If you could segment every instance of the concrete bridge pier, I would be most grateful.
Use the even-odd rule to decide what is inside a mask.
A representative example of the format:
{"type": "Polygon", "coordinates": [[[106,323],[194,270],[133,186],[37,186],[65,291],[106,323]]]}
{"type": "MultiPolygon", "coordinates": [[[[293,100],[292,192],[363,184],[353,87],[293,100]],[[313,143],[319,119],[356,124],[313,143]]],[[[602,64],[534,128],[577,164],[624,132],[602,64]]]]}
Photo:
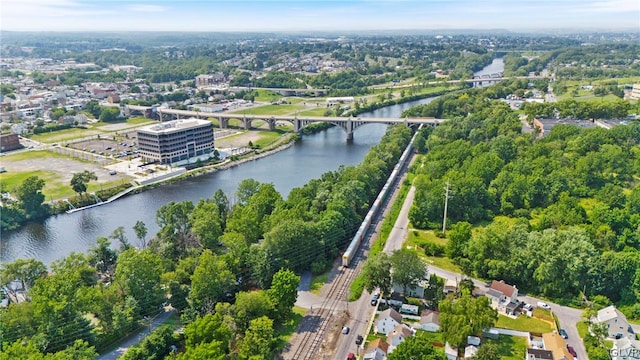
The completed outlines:
{"type": "Polygon", "coordinates": [[[274,131],[276,128],[276,120],[273,118],[269,118],[271,119],[265,119],[269,126],[269,130],[272,131],[274,131]]]}
{"type": "Polygon", "coordinates": [[[295,118],[293,122],[294,127],[294,131],[297,133],[299,133],[301,131],[302,127],[302,121],[296,118],[295,118]]]}
{"type": "Polygon", "coordinates": [[[353,143],[353,132],[348,132],[347,135],[347,139],[346,137],[347,142],[351,143],[352,141],[353,143]]]}
{"type": "Polygon", "coordinates": [[[252,119],[243,118],[243,122],[244,128],[245,130],[249,130],[251,129],[251,125],[252,119]]]}
{"type": "Polygon", "coordinates": [[[353,136],[354,126],[354,122],[352,117],[350,116],[347,120],[345,130],[347,134],[347,142],[352,142],[353,140],[354,134],[353,136]]]}
{"type": "Polygon", "coordinates": [[[227,118],[218,117],[219,124],[220,128],[224,128],[222,129],[228,128],[229,119],[227,118]]]}

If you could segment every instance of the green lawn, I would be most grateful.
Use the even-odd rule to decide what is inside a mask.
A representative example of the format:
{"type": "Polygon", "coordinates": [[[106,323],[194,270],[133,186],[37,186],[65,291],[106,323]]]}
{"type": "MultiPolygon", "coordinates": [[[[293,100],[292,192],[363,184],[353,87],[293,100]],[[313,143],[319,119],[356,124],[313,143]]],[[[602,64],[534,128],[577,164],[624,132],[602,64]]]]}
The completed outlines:
{"type": "Polygon", "coordinates": [[[453,263],[451,259],[444,257],[422,256],[422,257],[428,265],[431,265],[449,271],[459,273],[463,273],[462,269],[457,265],[453,263]]]}
{"type": "Polygon", "coordinates": [[[299,111],[304,110],[304,107],[293,105],[268,105],[264,106],[244,109],[233,113],[237,114],[258,115],[282,115],[292,113],[299,111]]]}
{"type": "Polygon", "coordinates": [[[527,346],[527,341],[524,337],[514,336],[500,335],[498,340],[490,339],[484,339],[484,344],[493,344],[497,346],[499,355],[500,355],[499,359],[504,360],[520,360],[524,358],[526,352],[527,346]]]}
{"type": "Polygon", "coordinates": [[[71,140],[90,136],[99,134],[103,133],[100,131],[87,129],[77,128],[66,129],[38,134],[31,135],[30,138],[36,141],[47,143],[52,143],[71,140]]]}
{"type": "Polygon", "coordinates": [[[260,148],[264,148],[272,144],[280,138],[283,134],[279,131],[259,131],[260,138],[252,143],[256,146],[260,148]]]}
{"type": "Polygon", "coordinates": [[[429,243],[433,243],[444,246],[447,244],[448,240],[445,238],[440,238],[436,236],[433,230],[420,230],[414,229],[409,232],[408,244],[412,245],[416,245],[420,246],[420,244],[429,243]]]}
{"type": "Polygon", "coordinates": [[[583,338],[587,335],[588,331],[588,325],[586,321],[581,321],[576,324],[577,329],[580,337],[583,338]]]}
{"type": "Polygon", "coordinates": [[[499,317],[495,327],[515,330],[522,331],[526,331],[540,334],[549,332],[553,330],[553,326],[548,322],[533,317],[529,317],[522,315],[515,319],[503,315],[499,315],[499,317]]]}
{"type": "Polygon", "coordinates": [[[15,173],[8,172],[0,175],[0,182],[2,183],[2,187],[12,193],[20,186],[25,179],[32,176],[36,176],[45,181],[45,186],[42,191],[46,198],[46,200],[56,199],[73,195],[74,193],[69,184],[65,184],[61,182],[61,176],[53,171],[43,170],[33,170],[35,171],[30,171],[15,173]]]}
{"type": "Polygon", "coordinates": [[[322,107],[319,107],[314,109],[302,111],[297,115],[300,116],[324,116],[325,112],[326,112],[326,108],[322,107]]]}
{"type": "Polygon", "coordinates": [[[129,124],[134,125],[138,125],[151,122],[157,122],[154,120],[143,117],[133,117],[128,119],[127,119],[126,123],[129,124]]]}
{"type": "Polygon", "coordinates": [[[428,243],[436,244],[441,246],[445,246],[448,240],[445,238],[438,238],[435,234],[433,230],[411,230],[405,245],[412,248],[416,247],[418,250],[418,255],[429,265],[435,266],[452,272],[463,273],[460,267],[452,262],[452,260],[444,256],[440,257],[428,256],[423,252],[423,246],[428,243]]]}
{"type": "Polygon", "coordinates": [[[325,274],[316,275],[312,277],[310,284],[310,292],[317,295],[320,291],[325,283],[327,282],[329,273],[323,273],[325,274]]]}
{"type": "Polygon", "coordinates": [[[292,319],[287,322],[281,326],[275,329],[275,336],[277,339],[277,348],[282,349],[288,343],[294,333],[297,329],[299,324],[302,320],[307,309],[295,306],[294,305],[292,319]]]}
{"type": "Polygon", "coordinates": [[[260,89],[256,89],[258,90],[254,90],[254,94],[257,94],[255,98],[255,101],[264,102],[269,102],[276,101],[282,98],[282,95],[279,94],[271,91],[260,89]]]}
{"type": "Polygon", "coordinates": [[[60,154],[51,151],[41,150],[36,151],[28,151],[17,153],[7,155],[2,158],[3,162],[12,162],[43,158],[44,157],[53,157],[71,159],[76,160],[76,159],[60,154]]]}

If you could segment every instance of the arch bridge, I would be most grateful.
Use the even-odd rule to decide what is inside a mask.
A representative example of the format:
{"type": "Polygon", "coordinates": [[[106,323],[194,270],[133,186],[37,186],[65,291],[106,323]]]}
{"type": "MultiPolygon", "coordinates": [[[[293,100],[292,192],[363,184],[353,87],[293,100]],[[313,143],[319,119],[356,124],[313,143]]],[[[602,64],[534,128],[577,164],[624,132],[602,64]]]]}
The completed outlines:
{"type": "Polygon", "coordinates": [[[394,118],[350,117],[291,116],[275,115],[264,115],[221,113],[206,112],[187,110],[182,110],[132,105],[125,105],[125,113],[131,114],[133,112],[140,113],[149,118],[155,118],[161,121],[173,120],[183,118],[199,118],[206,119],[213,118],[218,120],[221,128],[228,128],[230,119],[237,119],[243,122],[243,127],[247,130],[251,129],[252,122],[256,120],[261,120],[266,122],[269,126],[269,130],[275,130],[277,123],[281,121],[290,123],[294,126],[294,131],[299,132],[310,124],[321,122],[330,123],[343,129],[347,135],[347,140],[352,140],[354,130],[364,125],[372,123],[394,124],[402,123],[408,126],[413,125],[421,125],[436,126],[445,121],[447,119],[427,118],[394,118]]]}

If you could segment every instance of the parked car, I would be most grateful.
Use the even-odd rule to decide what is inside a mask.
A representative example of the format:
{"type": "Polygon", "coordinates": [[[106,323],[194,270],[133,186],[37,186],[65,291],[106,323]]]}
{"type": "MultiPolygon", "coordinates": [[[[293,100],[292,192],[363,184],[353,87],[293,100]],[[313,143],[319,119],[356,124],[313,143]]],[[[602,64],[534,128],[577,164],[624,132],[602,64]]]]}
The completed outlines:
{"type": "Polygon", "coordinates": [[[358,335],[355,341],[356,345],[361,345],[363,342],[363,337],[360,335],[358,335]]]}
{"type": "Polygon", "coordinates": [[[376,306],[379,298],[379,293],[375,293],[372,298],[371,301],[371,306],[376,306]]]}
{"type": "Polygon", "coordinates": [[[567,344],[567,349],[569,352],[573,357],[577,357],[577,354],[575,350],[572,346],[568,345],[567,344]]]}
{"type": "Polygon", "coordinates": [[[547,303],[540,301],[538,303],[537,301],[537,306],[547,310],[551,310],[550,304],[549,306],[547,303]]]}
{"type": "Polygon", "coordinates": [[[564,329],[560,329],[558,332],[564,339],[568,339],[568,335],[564,329]]]}
{"type": "Polygon", "coordinates": [[[523,307],[524,310],[529,311],[533,311],[534,308],[533,307],[531,304],[525,304],[523,307]]]}
{"type": "Polygon", "coordinates": [[[347,360],[355,360],[356,358],[355,354],[353,353],[349,353],[347,357],[347,360]]]}
{"type": "Polygon", "coordinates": [[[345,325],[342,329],[342,334],[348,334],[350,330],[350,328],[346,326],[345,325]]]}

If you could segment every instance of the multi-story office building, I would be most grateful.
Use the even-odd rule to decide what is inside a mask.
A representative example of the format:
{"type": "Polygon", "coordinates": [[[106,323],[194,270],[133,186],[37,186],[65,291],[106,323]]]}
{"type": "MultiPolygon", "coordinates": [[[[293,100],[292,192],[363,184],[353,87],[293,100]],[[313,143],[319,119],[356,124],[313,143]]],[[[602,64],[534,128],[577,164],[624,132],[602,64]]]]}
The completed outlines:
{"type": "Polygon", "coordinates": [[[146,161],[157,162],[164,164],[169,164],[195,157],[211,153],[214,149],[214,139],[213,124],[209,121],[192,118],[193,119],[176,120],[148,126],[141,128],[137,130],[138,144],[139,153],[146,161]]]}

